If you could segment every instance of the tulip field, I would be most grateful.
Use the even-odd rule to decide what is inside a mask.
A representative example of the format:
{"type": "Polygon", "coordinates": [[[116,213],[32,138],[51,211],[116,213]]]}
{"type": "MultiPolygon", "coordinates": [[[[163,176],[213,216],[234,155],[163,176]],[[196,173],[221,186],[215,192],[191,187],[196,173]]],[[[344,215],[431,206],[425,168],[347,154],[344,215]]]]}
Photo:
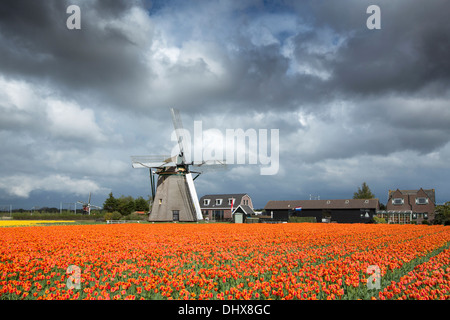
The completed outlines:
{"type": "Polygon", "coordinates": [[[153,300],[166,299],[223,300],[247,299],[256,300],[281,299],[369,299],[385,300],[394,299],[450,299],[450,227],[418,225],[292,223],[281,224],[171,223],[130,223],[113,225],[102,224],[92,225],[18,226],[0,228],[0,300],[39,299],[137,299],[153,300]]]}

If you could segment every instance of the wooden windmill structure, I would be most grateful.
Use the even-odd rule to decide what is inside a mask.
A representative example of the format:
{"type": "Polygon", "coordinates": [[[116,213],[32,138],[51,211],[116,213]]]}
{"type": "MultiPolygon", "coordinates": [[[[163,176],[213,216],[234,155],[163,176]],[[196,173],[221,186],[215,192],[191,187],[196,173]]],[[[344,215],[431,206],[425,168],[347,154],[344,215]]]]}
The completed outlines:
{"type": "Polygon", "coordinates": [[[172,118],[177,137],[179,149],[179,153],[174,156],[132,156],[132,168],[149,168],[152,196],[152,207],[149,217],[149,221],[198,221],[203,219],[194,183],[194,181],[203,171],[202,169],[206,166],[210,168],[224,167],[226,162],[219,160],[212,160],[196,162],[187,162],[184,153],[185,149],[182,123],[178,110],[171,108],[172,118]],[[197,171],[190,171],[191,166],[197,167],[197,171]],[[154,177],[155,173],[157,175],[156,192],[154,177]]]}

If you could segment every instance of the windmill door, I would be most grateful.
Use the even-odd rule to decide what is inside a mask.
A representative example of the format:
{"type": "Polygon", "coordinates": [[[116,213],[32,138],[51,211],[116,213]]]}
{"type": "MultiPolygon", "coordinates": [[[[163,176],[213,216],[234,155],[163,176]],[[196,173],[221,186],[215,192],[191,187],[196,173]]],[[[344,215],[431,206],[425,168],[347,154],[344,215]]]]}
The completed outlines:
{"type": "Polygon", "coordinates": [[[173,220],[174,221],[179,221],[179,210],[172,210],[173,220]]]}

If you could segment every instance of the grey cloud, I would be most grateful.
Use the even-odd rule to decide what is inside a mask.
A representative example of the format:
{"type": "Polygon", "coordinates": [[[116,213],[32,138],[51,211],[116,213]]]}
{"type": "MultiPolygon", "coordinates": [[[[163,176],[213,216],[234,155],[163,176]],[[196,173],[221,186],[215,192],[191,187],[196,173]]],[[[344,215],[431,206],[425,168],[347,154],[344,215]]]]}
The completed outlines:
{"type": "Polygon", "coordinates": [[[332,84],[337,90],[341,90],[350,94],[360,94],[364,95],[397,93],[402,94],[412,93],[435,81],[442,81],[448,84],[450,70],[447,57],[450,53],[450,28],[447,17],[441,13],[449,10],[448,2],[438,1],[425,5],[420,1],[409,1],[391,6],[386,3],[379,4],[382,9],[382,30],[368,30],[363,27],[359,29],[355,35],[348,40],[347,45],[342,47],[337,54],[337,62],[332,66],[335,76],[332,84]]]}
{"type": "Polygon", "coordinates": [[[103,28],[99,26],[102,21],[119,21],[131,6],[129,1],[103,1],[79,2],[82,14],[82,30],[68,30],[65,24],[67,17],[66,11],[69,1],[2,1],[0,12],[4,16],[0,21],[0,40],[2,41],[0,67],[3,74],[18,78],[25,77],[38,83],[45,81],[63,91],[68,96],[77,97],[77,91],[92,93],[108,100],[111,105],[128,104],[137,93],[144,91],[146,80],[151,73],[141,61],[141,48],[122,30],[116,24],[108,24],[103,28]],[[129,84],[128,89],[123,88],[125,83],[129,84]]]}
{"type": "MultiPolygon", "coordinates": [[[[232,192],[245,184],[263,206],[268,197],[278,198],[272,189],[283,190],[279,195],[293,198],[323,191],[335,195],[344,171],[347,175],[346,188],[356,189],[367,167],[365,162],[381,171],[398,155],[412,157],[412,170],[425,165],[420,158],[444,157],[449,139],[448,123],[450,32],[447,20],[448,2],[438,0],[425,3],[421,1],[378,1],[382,11],[382,29],[373,31],[366,29],[366,8],[374,1],[294,1],[281,3],[164,1],[153,4],[146,1],[1,1],[0,9],[0,82],[24,81],[37,97],[34,108],[21,100],[15,105],[0,94],[0,135],[3,145],[0,174],[13,182],[28,174],[36,179],[62,176],[68,179],[64,185],[78,192],[74,184],[85,181],[99,190],[113,189],[116,194],[131,192],[147,195],[148,175],[126,167],[132,154],[155,154],[173,147],[170,135],[172,128],[168,107],[179,107],[186,127],[192,127],[192,121],[202,119],[209,128],[280,128],[280,175],[272,177],[252,177],[250,183],[248,176],[205,175],[199,183],[199,192],[207,192],[212,180],[224,181],[215,187],[218,192],[232,192]],[[74,104],[74,123],[86,119],[90,132],[61,131],[61,126],[50,126],[48,100],[74,104]],[[82,12],[82,31],[67,31],[65,9],[69,3],[80,5],[82,12]]],[[[419,179],[426,180],[426,174],[436,175],[435,168],[426,166],[419,179]]],[[[30,179],[30,197],[42,194],[32,189],[41,185],[30,179]]],[[[408,172],[408,165],[396,163],[393,167],[399,172],[408,172]]],[[[373,175],[369,175],[379,191],[385,188],[373,175]]],[[[415,182],[410,178],[395,174],[397,180],[415,182]]],[[[445,168],[445,164],[429,162],[445,168]]]]}

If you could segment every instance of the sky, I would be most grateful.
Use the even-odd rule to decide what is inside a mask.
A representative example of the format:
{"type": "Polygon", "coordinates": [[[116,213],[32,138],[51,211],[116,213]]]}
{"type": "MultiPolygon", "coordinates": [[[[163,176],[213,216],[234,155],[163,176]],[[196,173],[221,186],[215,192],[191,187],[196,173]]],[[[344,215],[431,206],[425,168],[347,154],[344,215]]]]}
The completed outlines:
{"type": "Polygon", "coordinates": [[[220,146],[237,155],[250,149],[231,148],[224,140],[226,132],[240,129],[257,133],[259,150],[263,150],[264,142],[278,164],[274,174],[260,174],[269,157],[257,157],[257,163],[231,164],[221,170],[208,170],[195,180],[197,194],[248,193],[251,197],[255,208],[263,208],[268,200],[347,199],[365,182],[384,205],[390,189],[436,189],[436,203],[450,202],[450,80],[450,2],[443,0],[386,0],[242,1],[34,0],[7,0],[0,3],[0,208],[69,207],[78,200],[86,201],[91,191],[93,204],[101,206],[109,194],[148,198],[150,194],[149,170],[132,168],[131,156],[172,154],[177,147],[169,108],[178,108],[185,129],[193,134],[195,125],[201,124],[201,135],[192,137],[212,156],[219,154],[220,146]],[[366,9],[372,4],[380,8],[380,29],[369,29],[366,22],[373,14],[366,9]],[[67,23],[74,12],[66,10],[71,4],[80,7],[80,29],[69,29],[67,23]]]}

